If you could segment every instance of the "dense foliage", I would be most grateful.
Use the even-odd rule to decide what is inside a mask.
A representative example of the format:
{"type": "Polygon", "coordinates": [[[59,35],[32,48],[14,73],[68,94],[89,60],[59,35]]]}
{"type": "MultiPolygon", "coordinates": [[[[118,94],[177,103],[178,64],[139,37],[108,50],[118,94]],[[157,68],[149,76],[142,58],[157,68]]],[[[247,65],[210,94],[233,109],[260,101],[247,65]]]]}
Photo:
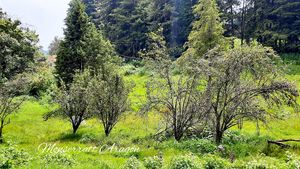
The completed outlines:
{"type": "Polygon", "coordinates": [[[85,6],[78,0],[74,0],[70,2],[70,6],[66,20],[66,25],[67,27],[64,31],[64,38],[61,42],[57,53],[57,57],[56,68],[59,79],[60,78],[67,84],[71,83],[74,75],[76,71],[83,71],[88,68],[93,69],[94,71],[102,69],[105,62],[109,62],[114,55],[114,51],[113,47],[110,43],[94,25],[90,20],[85,11],[85,6]]]}
{"type": "Polygon", "coordinates": [[[235,37],[241,39],[242,43],[249,42],[256,40],[264,44],[272,47],[279,52],[299,52],[299,46],[300,42],[299,37],[299,2],[292,0],[277,0],[273,1],[265,0],[260,1],[254,0],[216,0],[211,1],[183,0],[158,0],[152,1],[146,0],[138,1],[120,0],[122,1],[110,0],[97,1],[89,0],[83,0],[88,7],[86,10],[89,16],[91,16],[96,25],[100,27],[104,27],[107,37],[117,46],[117,50],[120,55],[127,58],[136,57],[138,50],[145,48],[147,40],[145,34],[156,30],[159,25],[164,28],[164,34],[166,41],[172,52],[171,57],[179,57],[185,49],[184,45],[191,30],[191,24],[195,17],[192,13],[193,6],[198,2],[203,3],[211,3],[218,2],[218,7],[222,13],[221,17],[225,30],[224,34],[228,37],[235,37]]]}
{"type": "Polygon", "coordinates": [[[8,80],[12,78],[16,75],[23,72],[33,64],[35,55],[38,49],[36,45],[38,41],[36,34],[28,29],[21,26],[21,22],[17,20],[12,20],[11,18],[7,17],[5,13],[3,13],[0,7],[0,84],[4,80],[8,80]]]}

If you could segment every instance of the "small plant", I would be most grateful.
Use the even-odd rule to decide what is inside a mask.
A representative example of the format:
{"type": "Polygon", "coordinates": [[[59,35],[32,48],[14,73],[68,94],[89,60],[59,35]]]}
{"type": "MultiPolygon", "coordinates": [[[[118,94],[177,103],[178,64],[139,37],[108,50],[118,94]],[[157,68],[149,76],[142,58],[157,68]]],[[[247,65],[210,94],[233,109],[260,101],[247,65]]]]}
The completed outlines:
{"type": "Polygon", "coordinates": [[[96,141],[96,136],[93,134],[84,134],[80,140],[80,143],[90,143],[96,141]]]}
{"type": "Polygon", "coordinates": [[[134,157],[129,158],[125,164],[122,168],[123,169],[142,169],[144,168],[142,164],[137,158],[133,156],[134,157]]]}
{"type": "Polygon", "coordinates": [[[245,163],[242,168],[251,169],[286,169],[286,163],[285,163],[281,161],[271,157],[267,157],[263,155],[258,155],[260,156],[257,156],[252,160],[245,163]]]}
{"type": "Polygon", "coordinates": [[[205,157],[205,161],[204,166],[205,169],[224,169],[229,167],[229,162],[221,158],[214,155],[209,155],[205,157]]]}
{"type": "Polygon", "coordinates": [[[14,145],[9,145],[9,147],[1,148],[0,151],[0,168],[11,168],[23,166],[28,164],[29,160],[30,162],[32,158],[31,157],[28,153],[22,150],[18,150],[14,145]]]}
{"type": "Polygon", "coordinates": [[[201,168],[199,164],[198,166],[195,161],[196,161],[196,157],[192,155],[186,155],[182,156],[179,156],[172,159],[171,163],[169,168],[172,169],[199,169],[201,168]]]}
{"type": "Polygon", "coordinates": [[[294,154],[290,152],[287,151],[286,154],[286,158],[287,168],[290,169],[300,169],[300,161],[299,157],[298,157],[294,154]]]}
{"type": "Polygon", "coordinates": [[[163,159],[161,157],[155,156],[154,157],[150,157],[145,159],[145,161],[144,166],[148,169],[161,169],[163,165],[163,159]]]}
{"type": "Polygon", "coordinates": [[[186,150],[188,150],[194,153],[201,153],[203,154],[208,153],[212,153],[217,150],[217,146],[211,141],[207,139],[201,139],[199,140],[192,140],[183,142],[183,143],[181,147],[182,148],[186,150]]]}
{"type": "Polygon", "coordinates": [[[75,164],[75,160],[70,156],[64,153],[60,153],[57,152],[53,153],[48,153],[43,155],[42,157],[42,161],[45,165],[54,164],[66,166],[71,166],[75,164]]]}

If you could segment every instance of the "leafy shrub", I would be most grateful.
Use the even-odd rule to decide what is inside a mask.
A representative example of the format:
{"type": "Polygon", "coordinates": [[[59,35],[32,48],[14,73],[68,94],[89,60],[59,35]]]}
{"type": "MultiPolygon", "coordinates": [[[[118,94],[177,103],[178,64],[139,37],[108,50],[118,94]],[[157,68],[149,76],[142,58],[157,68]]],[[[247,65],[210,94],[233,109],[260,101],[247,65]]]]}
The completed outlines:
{"type": "Polygon", "coordinates": [[[122,71],[125,77],[126,76],[127,76],[135,74],[137,70],[136,71],[136,67],[130,64],[125,64],[127,65],[122,66],[122,71]]]}
{"type": "Polygon", "coordinates": [[[242,134],[238,131],[227,131],[226,134],[223,139],[223,143],[226,144],[236,144],[240,142],[246,142],[246,138],[247,139],[245,135],[242,134]]]}
{"type": "Polygon", "coordinates": [[[204,160],[205,160],[204,167],[206,169],[224,169],[229,167],[230,166],[229,162],[221,158],[214,155],[209,155],[205,157],[204,160]]]}
{"type": "Polygon", "coordinates": [[[201,139],[197,140],[194,140],[186,141],[180,144],[181,149],[188,150],[194,153],[211,153],[217,150],[217,146],[210,140],[206,139],[201,139]]]}
{"type": "Polygon", "coordinates": [[[144,168],[141,162],[135,157],[131,157],[131,159],[130,157],[122,168],[123,169],[140,169],[144,168]]]}
{"type": "Polygon", "coordinates": [[[64,153],[58,152],[54,152],[56,153],[49,153],[42,155],[42,161],[45,165],[54,164],[66,166],[71,166],[75,164],[75,160],[70,156],[64,153]]]}
{"type": "Polygon", "coordinates": [[[161,169],[163,165],[163,159],[157,156],[153,156],[155,157],[150,157],[145,159],[145,161],[144,166],[148,169],[161,169]]]}
{"type": "Polygon", "coordinates": [[[299,156],[298,158],[295,154],[288,152],[286,152],[286,158],[287,168],[290,169],[300,169],[300,161],[299,156]]]}
{"type": "Polygon", "coordinates": [[[286,163],[277,159],[271,157],[267,157],[264,155],[261,155],[254,157],[252,160],[238,163],[235,163],[234,167],[232,168],[239,169],[286,169],[286,163]]]}
{"type": "Polygon", "coordinates": [[[30,162],[32,158],[31,157],[28,153],[22,150],[17,150],[15,146],[13,145],[9,145],[9,147],[5,147],[0,149],[0,168],[11,168],[23,166],[28,164],[29,160],[30,162]]]}
{"type": "Polygon", "coordinates": [[[199,169],[201,168],[199,164],[198,166],[196,163],[196,157],[192,155],[186,155],[184,156],[179,156],[172,159],[171,163],[169,168],[172,169],[199,169]]]}
{"type": "Polygon", "coordinates": [[[147,75],[148,72],[147,72],[146,68],[139,68],[138,70],[138,74],[139,76],[143,76],[147,75]]]}
{"type": "Polygon", "coordinates": [[[79,139],[80,143],[89,143],[93,142],[97,140],[95,135],[90,133],[86,134],[84,134],[80,140],[79,139]]]}
{"type": "Polygon", "coordinates": [[[52,89],[56,84],[55,78],[53,74],[53,70],[50,68],[46,66],[40,66],[42,67],[38,67],[38,68],[35,72],[26,74],[27,78],[29,78],[30,84],[30,90],[29,92],[31,96],[33,96],[38,97],[42,95],[46,95],[50,93],[52,89]]]}

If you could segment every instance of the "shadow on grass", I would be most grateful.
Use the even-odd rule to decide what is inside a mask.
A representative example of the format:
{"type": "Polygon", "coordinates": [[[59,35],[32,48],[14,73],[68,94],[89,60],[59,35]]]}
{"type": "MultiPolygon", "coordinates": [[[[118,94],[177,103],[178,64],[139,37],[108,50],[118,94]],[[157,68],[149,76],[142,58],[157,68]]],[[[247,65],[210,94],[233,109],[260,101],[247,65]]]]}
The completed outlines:
{"type": "Polygon", "coordinates": [[[82,137],[82,133],[75,133],[77,134],[69,133],[62,133],[59,137],[54,140],[58,141],[62,141],[64,142],[71,141],[78,142],[82,137]]]}

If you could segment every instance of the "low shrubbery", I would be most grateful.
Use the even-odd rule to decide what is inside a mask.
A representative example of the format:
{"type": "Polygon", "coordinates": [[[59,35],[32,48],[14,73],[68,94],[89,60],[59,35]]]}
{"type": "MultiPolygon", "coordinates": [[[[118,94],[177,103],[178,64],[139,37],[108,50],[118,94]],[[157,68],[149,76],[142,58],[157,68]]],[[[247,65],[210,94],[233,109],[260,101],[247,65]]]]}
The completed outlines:
{"type": "Polygon", "coordinates": [[[198,162],[196,161],[198,161],[196,156],[192,155],[186,155],[182,156],[178,156],[172,159],[172,160],[169,167],[171,169],[200,169],[201,167],[200,163],[198,162]]]}
{"type": "Polygon", "coordinates": [[[54,153],[48,153],[41,156],[41,158],[42,162],[45,166],[54,164],[57,165],[67,166],[71,166],[75,164],[75,161],[71,156],[64,153],[52,152],[54,153]]]}
{"type": "Polygon", "coordinates": [[[155,156],[153,157],[149,157],[145,159],[144,166],[148,169],[161,169],[163,165],[163,159],[161,157],[155,156]]]}
{"type": "Polygon", "coordinates": [[[18,150],[15,145],[9,145],[9,147],[6,147],[0,148],[0,168],[9,168],[20,167],[28,164],[32,159],[32,157],[26,152],[22,150],[18,150]]]}
{"type": "Polygon", "coordinates": [[[185,150],[187,150],[194,153],[199,153],[203,154],[208,153],[212,153],[216,151],[217,150],[217,146],[211,140],[205,139],[197,139],[193,140],[185,141],[181,143],[179,143],[179,148],[185,150]]]}
{"type": "Polygon", "coordinates": [[[225,169],[230,167],[230,163],[226,160],[217,156],[213,155],[208,155],[204,157],[204,163],[203,168],[206,169],[225,169]]]}
{"type": "Polygon", "coordinates": [[[141,162],[135,157],[132,157],[128,159],[122,168],[123,169],[142,169],[144,168],[141,162]]]}

